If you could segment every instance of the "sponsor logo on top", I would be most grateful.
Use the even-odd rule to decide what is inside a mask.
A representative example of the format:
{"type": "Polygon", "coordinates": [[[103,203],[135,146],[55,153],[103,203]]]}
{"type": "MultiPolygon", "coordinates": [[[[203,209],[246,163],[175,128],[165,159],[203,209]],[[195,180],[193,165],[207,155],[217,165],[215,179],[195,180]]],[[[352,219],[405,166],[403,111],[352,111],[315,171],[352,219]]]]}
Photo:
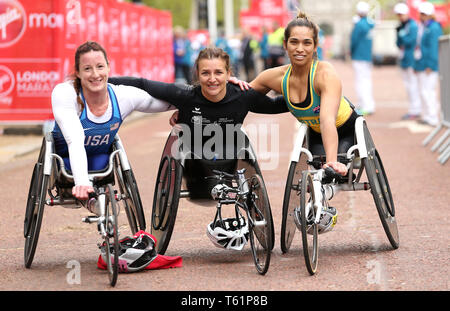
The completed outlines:
{"type": "Polygon", "coordinates": [[[26,13],[22,5],[18,1],[14,0],[0,0],[0,48],[11,46],[19,40],[25,31],[26,27],[26,13]]]}

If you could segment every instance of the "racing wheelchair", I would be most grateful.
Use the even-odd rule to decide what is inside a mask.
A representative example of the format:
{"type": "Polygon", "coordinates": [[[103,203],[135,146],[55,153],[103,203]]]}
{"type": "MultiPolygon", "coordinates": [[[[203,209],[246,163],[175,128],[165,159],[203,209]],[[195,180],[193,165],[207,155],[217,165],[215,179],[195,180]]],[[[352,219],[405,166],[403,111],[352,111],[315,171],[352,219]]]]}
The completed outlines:
{"type": "Polygon", "coordinates": [[[118,215],[122,207],[125,211],[130,229],[133,234],[146,228],[144,213],[137,184],[120,137],[116,134],[109,156],[102,157],[100,166],[105,168],[98,170],[89,170],[89,177],[93,184],[95,192],[88,201],[80,201],[72,196],[73,177],[67,167],[69,159],[64,159],[56,153],[52,134],[48,132],[43,139],[38,159],[34,166],[28,194],[24,224],[24,234],[25,240],[24,255],[25,267],[30,268],[33,261],[38,241],[45,206],[62,206],[66,208],[80,208],[84,206],[95,215],[82,218],[83,223],[97,223],[97,229],[103,240],[103,244],[99,245],[106,260],[108,274],[111,286],[115,285],[117,280],[119,260],[114,260],[114,255],[119,253],[119,246],[118,215]]]}
{"type": "Polygon", "coordinates": [[[325,159],[324,154],[313,154],[308,150],[309,130],[305,124],[301,123],[299,127],[287,177],[283,202],[281,232],[281,248],[283,253],[288,253],[297,228],[302,234],[303,252],[307,269],[311,275],[316,273],[318,261],[318,235],[331,230],[337,219],[337,213],[335,209],[329,207],[328,201],[340,191],[347,191],[370,190],[372,194],[383,228],[391,245],[396,250],[399,246],[399,236],[395,214],[394,202],[386,173],[379,153],[374,144],[365,120],[362,116],[358,116],[355,122],[354,144],[347,149],[345,153],[340,152],[337,160],[347,165],[348,171],[347,176],[341,176],[330,168],[322,169],[325,159]],[[367,179],[362,178],[364,171],[367,179]]]}
{"type": "MultiPolygon", "coordinates": [[[[177,130],[173,129],[169,135],[162,153],[156,180],[151,217],[151,234],[155,236],[158,242],[156,251],[160,254],[164,254],[168,247],[174,227],[178,208],[181,198],[188,198],[193,201],[206,199],[211,201],[215,199],[214,188],[221,180],[216,178],[218,172],[231,176],[235,176],[237,171],[245,172],[245,178],[255,181],[253,190],[260,196],[258,209],[264,212],[266,224],[262,230],[265,234],[269,235],[268,242],[264,242],[264,247],[272,250],[274,245],[274,229],[270,205],[262,175],[252,147],[246,135],[242,130],[246,141],[239,150],[237,158],[220,160],[199,158],[194,158],[194,153],[189,150],[180,150],[180,141],[177,130]]],[[[242,217],[237,217],[234,221],[239,224],[242,217]]],[[[231,243],[227,246],[221,245],[226,248],[232,248],[231,243]]],[[[263,274],[268,270],[263,268],[263,274]]],[[[216,213],[216,218],[221,216],[216,213]]]]}

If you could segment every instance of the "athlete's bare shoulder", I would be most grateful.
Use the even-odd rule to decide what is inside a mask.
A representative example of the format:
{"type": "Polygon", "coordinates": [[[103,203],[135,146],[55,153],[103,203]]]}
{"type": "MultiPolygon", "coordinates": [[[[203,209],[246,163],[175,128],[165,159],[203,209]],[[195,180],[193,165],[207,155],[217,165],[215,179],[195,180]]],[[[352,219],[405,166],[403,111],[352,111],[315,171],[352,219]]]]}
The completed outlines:
{"type": "Polygon", "coordinates": [[[265,93],[269,92],[271,90],[281,93],[281,82],[284,75],[289,66],[290,65],[285,65],[267,69],[262,72],[250,83],[251,87],[260,92],[265,93]]]}
{"type": "Polygon", "coordinates": [[[330,86],[330,84],[335,84],[339,85],[341,83],[340,80],[339,76],[336,69],[330,62],[324,61],[319,61],[317,68],[315,82],[315,86],[321,89],[326,86],[330,86]]]}

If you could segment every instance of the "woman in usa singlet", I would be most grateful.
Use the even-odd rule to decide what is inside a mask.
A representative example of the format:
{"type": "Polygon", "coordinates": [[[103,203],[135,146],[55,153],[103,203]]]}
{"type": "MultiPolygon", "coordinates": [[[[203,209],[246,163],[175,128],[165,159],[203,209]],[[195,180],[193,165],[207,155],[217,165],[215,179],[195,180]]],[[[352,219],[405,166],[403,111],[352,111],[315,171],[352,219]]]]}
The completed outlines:
{"type": "Polygon", "coordinates": [[[94,191],[92,184],[88,177],[88,171],[103,169],[107,163],[112,142],[124,119],[133,111],[149,112],[159,112],[174,109],[171,105],[155,99],[142,90],[129,86],[116,86],[107,83],[110,70],[106,52],[97,42],[87,41],[79,46],[75,52],[74,73],[71,80],[57,84],[52,92],[52,109],[55,120],[55,127],[52,133],[54,138],[56,152],[65,159],[65,164],[71,171],[74,178],[74,186],[71,193],[79,200],[86,200],[90,192],[94,191]]]}

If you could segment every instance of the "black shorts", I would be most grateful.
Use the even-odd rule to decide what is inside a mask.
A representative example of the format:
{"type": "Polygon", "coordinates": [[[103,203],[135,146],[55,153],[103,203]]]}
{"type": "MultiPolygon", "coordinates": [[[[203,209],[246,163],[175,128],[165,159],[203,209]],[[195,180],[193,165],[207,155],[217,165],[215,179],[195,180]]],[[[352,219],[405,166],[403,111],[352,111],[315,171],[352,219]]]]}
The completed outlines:
{"type": "MultiPolygon", "coordinates": [[[[354,111],[353,111],[351,115],[347,121],[341,126],[337,129],[339,141],[338,150],[338,154],[347,152],[349,148],[355,144],[355,121],[359,115],[354,111]]],[[[323,144],[322,139],[321,133],[318,133],[310,129],[309,133],[308,148],[313,155],[321,156],[325,156],[325,152],[323,144]]]]}

